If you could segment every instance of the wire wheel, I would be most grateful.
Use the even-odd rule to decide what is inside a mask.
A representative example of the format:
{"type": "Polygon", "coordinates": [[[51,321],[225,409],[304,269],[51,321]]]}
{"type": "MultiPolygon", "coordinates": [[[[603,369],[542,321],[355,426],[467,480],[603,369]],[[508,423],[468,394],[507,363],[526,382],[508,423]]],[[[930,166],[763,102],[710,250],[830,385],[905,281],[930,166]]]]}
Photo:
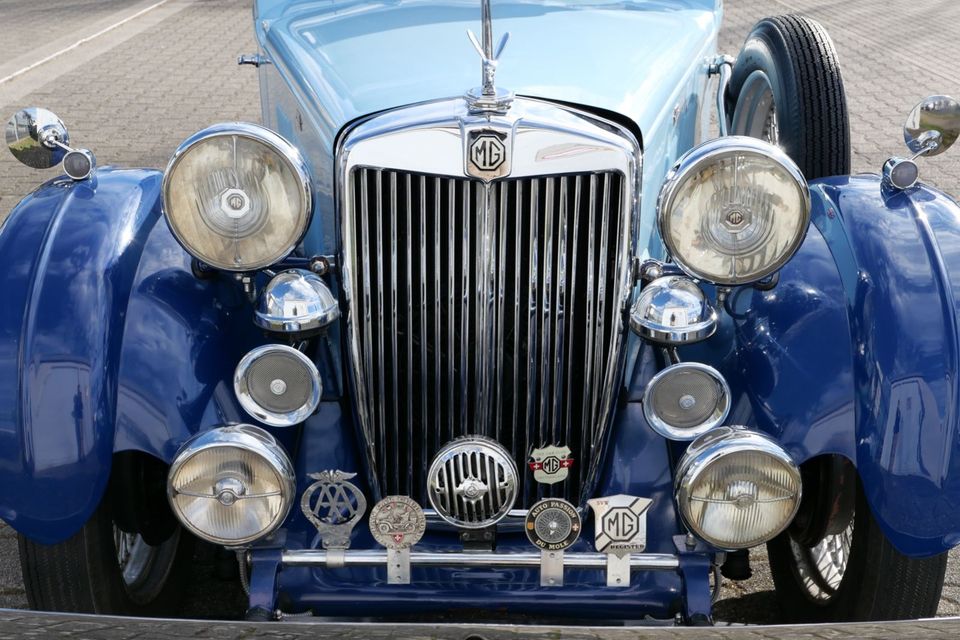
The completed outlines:
{"type": "Polygon", "coordinates": [[[840,533],[827,536],[813,547],[805,547],[791,539],[790,543],[799,580],[811,600],[818,603],[827,603],[836,595],[847,569],[853,538],[854,522],[852,518],[850,524],[840,533]]]}
{"type": "Polygon", "coordinates": [[[741,91],[732,128],[733,133],[760,139],[775,145],[779,144],[780,137],[774,93],[768,77],[763,71],[757,70],[750,74],[741,91]]]}

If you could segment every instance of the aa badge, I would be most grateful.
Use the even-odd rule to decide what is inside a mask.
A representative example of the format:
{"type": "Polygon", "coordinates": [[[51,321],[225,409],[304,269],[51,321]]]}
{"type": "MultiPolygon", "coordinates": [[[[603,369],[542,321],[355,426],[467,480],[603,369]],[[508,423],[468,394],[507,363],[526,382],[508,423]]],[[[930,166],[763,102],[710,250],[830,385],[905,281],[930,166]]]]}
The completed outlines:
{"type": "Polygon", "coordinates": [[[324,549],[341,550],[349,548],[352,530],[366,512],[366,500],[360,490],[348,481],[357,474],[334,470],[330,470],[308,475],[317,481],[310,485],[302,495],[301,508],[305,516],[317,528],[324,549]]]}
{"type": "Polygon", "coordinates": [[[538,482],[544,484],[554,484],[565,480],[569,474],[569,470],[574,464],[570,448],[565,446],[547,446],[532,451],[528,465],[534,473],[534,479],[538,482]]]}

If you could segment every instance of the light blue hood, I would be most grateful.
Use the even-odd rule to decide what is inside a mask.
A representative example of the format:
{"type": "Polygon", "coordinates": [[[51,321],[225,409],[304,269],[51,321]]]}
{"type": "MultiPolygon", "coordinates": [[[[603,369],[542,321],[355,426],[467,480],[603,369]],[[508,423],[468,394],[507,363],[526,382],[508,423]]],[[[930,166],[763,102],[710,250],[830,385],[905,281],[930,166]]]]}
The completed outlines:
{"type": "MultiPolygon", "coordinates": [[[[494,34],[512,33],[510,41],[502,57],[496,83],[519,94],[599,107],[629,116],[643,131],[655,125],[666,97],[682,84],[692,61],[697,60],[716,33],[719,18],[712,0],[649,0],[568,2],[493,0],[494,34]]],[[[468,28],[480,33],[480,0],[399,0],[379,2],[305,0],[280,2],[260,0],[258,31],[266,20],[265,45],[290,69],[296,69],[332,125],[345,123],[359,116],[397,106],[459,95],[480,83],[480,61],[465,33],[468,28]]]]}
{"type": "MultiPolygon", "coordinates": [[[[333,207],[334,143],[343,126],[356,118],[395,107],[460,96],[481,83],[481,62],[465,31],[481,32],[481,0],[259,0],[255,6],[255,26],[259,42],[271,64],[261,66],[261,93],[264,122],[302,148],[312,168],[318,193],[317,218],[305,242],[311,250],[335,251],[335,217],[324,213],[333,207]]],[[[519,95],[570,103],[617,113],[635,123],[643,141],[643,192],[639,230],[640,247],[658,255],[660,244],[654,229],[656,191],[674,160],[698,141],[709,113],[700,107],[713,103],[706,96],[708,63],[714,53],[721,15],[720,0],[592,0],[568,2],[545,0],[492,0],[494,37],[510,31],[511,37],[498,65],[497,85],[519,95]]]]}

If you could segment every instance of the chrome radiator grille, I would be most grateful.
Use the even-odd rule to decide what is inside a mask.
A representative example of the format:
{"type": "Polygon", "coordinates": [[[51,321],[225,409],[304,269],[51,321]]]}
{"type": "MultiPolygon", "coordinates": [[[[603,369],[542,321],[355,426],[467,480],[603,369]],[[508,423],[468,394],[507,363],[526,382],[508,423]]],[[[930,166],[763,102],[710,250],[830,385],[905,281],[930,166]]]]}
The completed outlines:
{"type": "Polygon", "coordinates": [[[356,166],[349,175],[344,196],[351,198],[347,238],[353,259],[348,269],[354,378],[359,416],[381,494],[408,494],[425,504],[426,472],[434,455],[455,436],[482,434],[495,439],[512,453],[521,472],[517,507],[527,507],[541,496],[562,496],[577,502],[610,414],[620,365],[629,227],[623,212],[627,183],[619,171],[508,179],[487,184],[478,181],[356,166]],[[538,486],[525,464],[531,449],[551,444],[568,445],[576,462],[566,482],[538,486]]]}

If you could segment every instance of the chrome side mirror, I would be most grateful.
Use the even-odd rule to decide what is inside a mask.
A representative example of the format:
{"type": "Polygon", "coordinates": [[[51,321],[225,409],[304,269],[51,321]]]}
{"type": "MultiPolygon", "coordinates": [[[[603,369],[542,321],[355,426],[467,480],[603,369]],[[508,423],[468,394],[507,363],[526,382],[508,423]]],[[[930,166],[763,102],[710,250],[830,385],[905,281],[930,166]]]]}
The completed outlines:
{"type": "Polygon", "coordinates": [[[960,102],[948,96],[936,95],[924,99],[912,109],[906,120],[903,131],[904,141],[913,155],[908,158],[893,157],[887,160],[883,168],[882,178],[884,186],[897,190],[905,190],[913,187],[919,178],[919,169],[915,160],[922,156],[934,156],[943,153],[955,143],[960,135],[960,102]]]}
{"type": "Polygon", "coordinates": [[[955,143],[960,135],[960,102],[948,96],[937,95],[928,97],[915,106],[908,116],[904,126],[904,140],[910,151],[919,156],[934,156],[943,153],[955,143]]]}
{"type": "Polygon", "coordinates": [[[94,156],[90,151],[83,149],[74,149],[69,144],[69,134],[62,120],[53,113],[43,108],[33,107],[17,111],[6,124],[5,137],[8,148],[16,159],[27,166],[38,169],[50,168],[62,162],[65,173],[73,180],[84,180],[91,175],[96,165],[94,156]]]}

